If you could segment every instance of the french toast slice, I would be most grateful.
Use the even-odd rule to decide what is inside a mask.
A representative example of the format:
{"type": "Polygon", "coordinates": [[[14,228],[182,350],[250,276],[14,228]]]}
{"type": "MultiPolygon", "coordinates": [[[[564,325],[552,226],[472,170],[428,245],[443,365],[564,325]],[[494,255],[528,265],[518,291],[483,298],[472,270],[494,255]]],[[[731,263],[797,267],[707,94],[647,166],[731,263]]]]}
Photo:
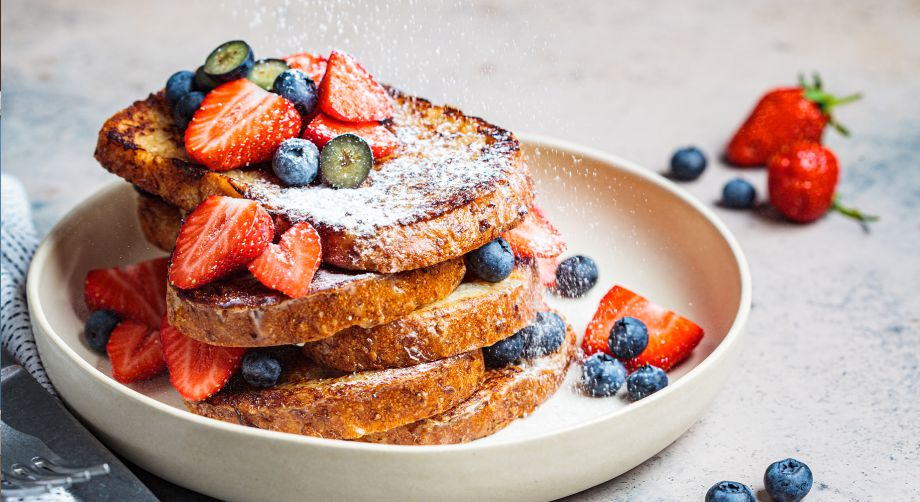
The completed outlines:
{"type": "Polygon", "coordinates": [[[576,335],[569,324],[564,344],[553,354],[501,368],[487,370],[481,388],[466,400],[455,407],[437,415],[395,428],[361,437],[360,441],[395,444],[416,445],[446,444],[467,442],[490,435],[502,429],[518,418],[526,416],[555,393],[563,382],[569,365],[576,351],[576,335]]]}
{"type": "Polygon", "coordinates": [[[484,372],[482,353],[478,350],[434,362],[412,367],[343,375],[310,362],[295,346],[275,349],[284,369],[278,385],[264,389],[250,387],[238,375],[221,391],[204,401],[186,403],[189,410],[197,414],[233,423],[284,432],[338,439],[352,439],[401,426],[448,410],[471,396],[480,386],[484,372]]]}
{"type": "Polygon", "coordinates": [[[370,328],[352,327],[327,338],[303,345],[305,353],[320,364],[344,371],[358,371],[411,366],[440,359],[490,345],[513,334],[533,321],[541,299],[541,289],[533,262],[518,262],[509,277],[497,283],[491,283],[469,276],[448,296],[396,319],[370,328]]]}
{"type": "Polygon", "coordinates": [[[161,91],[135,103],[108,119],[100,130],[94,156],[105,169],[184,210],[191,210],[211,194],[257,199],[277,220],[310,222],[318,231],[323,241],[323,261],[341,268],[391,273],[425,267],[455,258],[487,243],[519,223],[533,199],[533,184],[516,138],[510,132],[449,107],[439,106],[391,88],[387,89],[397,106],[393,118],[384,124],[397,136],[401,144],[392,155],[377,160],[367,180],[356,189],[336,189],[324,186],[283,187],[268,168],[255,166],[216,173],[192,162],[185,151],[181,133],[176,127],[161,91]]]}
{"type": "MultiPolygon", "coordinates": [[[[461,257],[428,267],[391,274],[339,270],[324,265],[315,274],[309,294],[295,300],[262,285],[248,273],[243,272],[193,290],[182,290],[169,285],[167,289],[167,310],[171,324],[188,336],[212,345],[250,347],[294,344],[321,339],[353,326],[369,327],[391,321],[447,296],[457,288],[464,276],[465,268],[461,257]]],[[[140,194],[138,198],[138,220],[147,240],[164,250],[171,251],[175,243],[181,216],[180,210],[156,197],[140,194]]]]}

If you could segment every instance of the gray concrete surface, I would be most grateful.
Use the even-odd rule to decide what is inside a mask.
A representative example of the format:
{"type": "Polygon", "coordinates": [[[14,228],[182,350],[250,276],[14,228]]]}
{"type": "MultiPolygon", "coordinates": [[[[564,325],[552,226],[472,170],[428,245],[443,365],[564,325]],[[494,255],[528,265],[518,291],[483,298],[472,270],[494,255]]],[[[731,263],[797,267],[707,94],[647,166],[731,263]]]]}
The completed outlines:
{"type": "Polygon", "coordinates": [[[436,101],[447,101],[509,128],[557,136],[624,156],[655,170],[663,170],[674,147],[695,143],[709,153],[712,164],[700,181],[684,186],[704,202],[714,203],[725,180],[741,174],[765,193],[763,170],[731,170],[717,160],[723,144],[760,94],[772,85],[792,83],[799,71],[820,70],[832,92],[864,91],[866,99],[838,112],[854,133],[849,141],[830,133],[826,141],[840,156],[843,173],[839,191],[846,202],[882,216],[869,232],[835,214],[807,227],[785,223],[766,210],[753,213],[716,209],[746,250],[754,276],[754,305],[742,362],[709,413],[675,444],[627,474],[571,498],[579,501],[622,500],[700,500],[710,484],[726,478],[761,488],[763,471],[770,462],[792,455],[810,464],[816,476],[812,500],[920,500],[920,259],[920,5],[917,1],[593,2],[422,2],[387,4],[370,1],[293,2],[286,8],[263,2],[137,2],[10,0],[2,4],[2,169],[21,177],[31,195],[37,221],[43,232],[79,201],[111,179],[91,158],[97,129],[108,115],[158,86],[177,68],[194,68],[211,47],[227,39],[244,36],[260,54],[284,54],[302,47],[325,51],[333,45],[354,52],[383,79],[436,101]]]}

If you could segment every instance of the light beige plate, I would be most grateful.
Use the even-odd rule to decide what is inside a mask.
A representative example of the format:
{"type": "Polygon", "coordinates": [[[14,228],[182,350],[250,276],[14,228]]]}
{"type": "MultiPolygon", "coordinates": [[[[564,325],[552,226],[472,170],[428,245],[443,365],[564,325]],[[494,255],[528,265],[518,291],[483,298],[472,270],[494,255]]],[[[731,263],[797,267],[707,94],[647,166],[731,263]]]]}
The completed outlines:
{"type": "Polygon", "coordinates": [[[581,333],[605,291],[619,283],[697,321],[707,332],[691,359],[670,373],[671,386],[631,405],[619,397],[595,399],[580,395],[574,385],[579,368],[573,367],[562,390],[529,417],[486,439],[462,445],[417,447],[380,445],[320,439],[248,428],[199,417],[186,411],[164,377],[139,385],[124,386],[111,379],[109,361],[89,350],[80,339],[86,313],[82,298],[82,280],[89,269],[136,262],[160,254],[145,243],[135,221],[134,191],[125,183],[115,184],[89,198],[61,220],[40,246],[30,267],[27,290],[37,342],[49,376],[69,406],[108,446],[149,471],[188,488],[227,500],[550,500],[586,489],[631,469],[673,442],[703,413],[725,381],[739,351],[739,342],[750,304],[750,277],[739,245],[711,211],[661,177],[615,156],[547,138],[523,136],[531,169],[538,182],[540,204],[568,241],[570,252],[593,256],[601,271],[599,283],[584,299],[570,300],[551,299],[581,333]]]}

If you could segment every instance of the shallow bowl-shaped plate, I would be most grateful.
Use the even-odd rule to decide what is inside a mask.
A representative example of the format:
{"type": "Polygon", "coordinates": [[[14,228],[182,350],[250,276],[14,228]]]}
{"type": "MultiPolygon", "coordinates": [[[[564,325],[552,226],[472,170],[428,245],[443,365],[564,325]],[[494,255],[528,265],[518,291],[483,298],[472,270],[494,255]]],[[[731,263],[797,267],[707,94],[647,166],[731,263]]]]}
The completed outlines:
{"type": "Polygon", "coordinates": [[[628,471],[678,438],[706,409],[726,379],[739,350],[739,339],[750,305],[750,282],[746,263],[736,242],[711,211],[659,176],[616,157],[563,142],[530,136],[524,143],[542,207],[567,240],[570,252],[594,257],[601,271],[598,285],[582,300],[549,299],[581,333],[605,291],[619,283],[698,322],[707,334],[690,359],[670,373],[671,386],[635,404],[618,397],[595,399],[580,395],[575,385],[578,369],[574,364],[563,388],[537,411],[489,438],[462,445],[416,447],[380,445],[320,439],[254,429],[200,417],[186,411],[165,377],[129,387],[112,380],[108,360],[90,351],[80,338],[86,313],[82,298],[82,280],[89,269],[131,263],[162,254],[146,244],[135,222],[135,194],[124,182],[99,192],[73,210],[51,232],[37,251],[28,276],[28,296],[38,346],[51,379],[67,403],[110,447],[142,467],[173,482],[225,500],[549,500],[577,492],[628,471]]]}

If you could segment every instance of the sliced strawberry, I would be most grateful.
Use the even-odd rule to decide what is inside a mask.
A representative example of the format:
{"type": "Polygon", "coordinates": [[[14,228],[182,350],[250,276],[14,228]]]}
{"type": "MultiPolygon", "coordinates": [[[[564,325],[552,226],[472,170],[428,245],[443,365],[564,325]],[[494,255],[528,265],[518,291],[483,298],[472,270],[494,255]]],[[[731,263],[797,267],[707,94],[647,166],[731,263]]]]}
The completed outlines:
{"type": "Polygon", "coordinates": [[[321,82],[326,70],[327,62],[326,58],[313,53],[306,52],[304,53],[294,54],[283,58],[292,69],[298,69],[306,73],[317,85],[321,82]]]}
{"type": "Polygon", "coordinates": [[[550,258],[535,258],[539,278],[544,287],[549,288],[554,288],[556,285],[556,272],[559,262],[559,257],[554,257],[550,258]]]}
{"type": "Polygon", "coordinates": [[[170,281],[177,287],[187,289],[199,287],[244,266],[261,254],[271,242],[274,231],[271,216],[255,201],[213,195],[204,201],[184,219],[178,235],[169,270],[170,281]]]}
{"type": "Polygon", "coordinates": [[[160,258],[128,266],[92,270],[87,274],[84,284],[84,296],[87,307],[90,311],[103,309],[115,311],[123,318],[140,322],[152,327],[157,327],[165,310],[167,258],[160,258]]]}
{"type": "Polygon", "coordinates": [[[507,240],[516,256],[528,258],[532,257],[545,258],[557,257],[565,251],[566,245],[557,229],[548,221],[542,212],[537,206],[533,206],[529,211],[520,225],[509,231],[504,233],[503,237],[507,240]]]}
{"type": "Polygon", "coordinates": [[[291,102],[276,94],[270,93],[247,79],[240,79],[222,85],[208,93],[201,105],[194,115],[185,132],[185,147],[190,157],[212,170],[223,171],[270,160],[274,152],[283,141],[297,136],[301,129],[301,117],[291,102]]]}
{"type": "Polygon", "coordinates": [[[394,105],[387,92],[353,57],[343,52],[333,51],[329,57],[325,74],[318,88],[320,109],[325,113],[337,119],[348,122],[367,122],[383,120],[393,117],[394,105]]]}
{"type": "Polygon", "coordinates": [[[608,343],[610,329],[615,321],[626,316],[634,317],[642,321],[648,329],[649,339],[647,347],[639,356],[623,362],[628,370],[632,371],[648,363],[667,371],[687,357],[704,335],[703,329],[695,323],[648,300],[620,286],[614,286],[602,299],[592,321],[588,325],[583,342],[583,349],[586,355],[602,352],[612,355],[608,343]]]}
{"type": "Polygon", "coordinates": [[[170,376],[170,382],[184,399],[195,401],[203,400],[220,390],[239,367],[246,349],[238,347],[224,347],[208,345],[186,336],[170,325],[164,316],[160,335],[163,351],[170,376]]]}
{"type": "Polygon", "coordinates": [[[303,136],[313,142],[317,147],[321,148],[332,139],[342,134],[351,133],[361,137],[369,144],[375,158],[381,158],[391,154],[399,146],[399,140],[390,130],[376,122],[351,123],[339,121],[320,112],[306,127],[303,136]]]}
{"type": "Polygon", "coordinates": [[[118,324],[112,332],[106,348],[112,367],[113,377],[117,382],[128,383],[151,378],[160,374],[166,367],[158,330],[143,323],[131,320],[125,320],[118,324]]]}
{"type": "Polygon", "coordinates": [[[294,225],[282,235],[279,244],[270,244],[262,254],[248,265],[250,272],[265,286],[283,293],[293,298],[302,297],[309,292],[312,279],[320,264],[322,252],[319,235],[309,223],[302,222],[294,225]]]}

